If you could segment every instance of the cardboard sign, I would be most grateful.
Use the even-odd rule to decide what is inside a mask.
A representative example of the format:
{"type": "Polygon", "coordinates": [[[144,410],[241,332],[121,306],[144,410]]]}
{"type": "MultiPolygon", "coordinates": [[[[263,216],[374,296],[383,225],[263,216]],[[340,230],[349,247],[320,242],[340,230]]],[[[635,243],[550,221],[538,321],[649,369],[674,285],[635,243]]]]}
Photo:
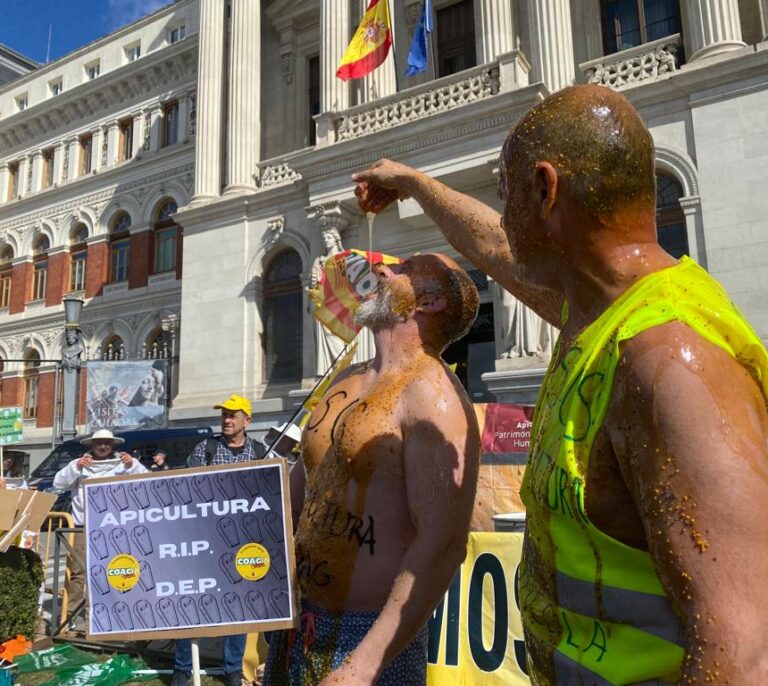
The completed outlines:
{"type": "Polygon", "coordinates": [[[85,482],[85,535],[87,539],[87,589],[88,607],[87,636],[107,640],[128,640],[214,636],[294,628],[298,617],[292,531],[286,462],[280,458],[257,461],[108,478],[93,478],[85,482]]]}
{"type": "Polygon", "coordinates": [[[427,686],[492,686],[529,685],[521,618],[517,602],[516,577],[521,555],[523,535],[518,533],[472,532],[469,536],[466,557],[442,601],[437,606],[429,623],[427,686]]]}
{"type": "Polygon", "coordinates": [[[5,552],[24,531],[37,532],[42,526],[44,521],[57,498],[55,494],[46,493],[25,489],[0,489],[0,552],[5,552]]]}

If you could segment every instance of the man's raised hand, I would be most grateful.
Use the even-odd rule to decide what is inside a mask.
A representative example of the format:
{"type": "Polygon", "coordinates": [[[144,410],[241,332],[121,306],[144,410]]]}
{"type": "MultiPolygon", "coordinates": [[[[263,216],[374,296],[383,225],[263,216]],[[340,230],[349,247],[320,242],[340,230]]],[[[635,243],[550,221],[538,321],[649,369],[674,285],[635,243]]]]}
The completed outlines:
{"type": "Polygon", "coordinates": [[[368,169],[353,175],[352,179],[356,182],[355,192],[361,209],[365,212],[380,213],[396,200],[402,200],[409,197],[409,193],[406,187],[407,181],[416,171],[411,168],[387,159],[381,159],[368,169]]]}

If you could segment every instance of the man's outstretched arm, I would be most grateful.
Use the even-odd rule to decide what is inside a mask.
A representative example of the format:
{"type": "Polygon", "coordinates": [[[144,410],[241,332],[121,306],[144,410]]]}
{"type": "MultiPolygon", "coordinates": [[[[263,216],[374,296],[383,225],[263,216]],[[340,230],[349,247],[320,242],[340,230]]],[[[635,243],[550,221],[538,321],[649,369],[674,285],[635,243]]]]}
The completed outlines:
{"type": "Polygon", "coordinates": [[[405,480],[410,514],[416,530],[415,539],[406,552],[389,596],[379,617],[343,667],[328,676],[321,686],[372,685],[391,662],[406,648],[426,622],[446,590],[466,553],[467,535],[476,492],[480,447],[477,423],[470,407],[460,400],[447,373],[439,380],[437,393],[433,377],[420,389],[408,390],[407,409],[412,416],[403,427],[405,480]]]}
{"type": "Polygon", "coordinates": [[[744,685],[768,683],[768,659],[765,652],[765,625],[768,614],[768,411],[757,384],[729,354],[704,340],[686,326],[675,322],[644,332],[626,344],[617,374],[613,406],[606,420],[622,471],[643,521],[650,552],[663,585],[682,624],[686,654],[681,683],[714,683],[744,685]]]}
{"type": "Polygon", "coordinates": [[[370,168],[352,176],[358,184],[356,191],[363,210],[379,212],[398,197],[411,197],[417,201],[455,249],[550,323],[559,327],[562,307],[562,294],[534,287],[520,280],[518,267],[501,225],[501,214],[483,202],[454,190],[433,178],[408,166],[385,159],[379,161],[370,168]]]}

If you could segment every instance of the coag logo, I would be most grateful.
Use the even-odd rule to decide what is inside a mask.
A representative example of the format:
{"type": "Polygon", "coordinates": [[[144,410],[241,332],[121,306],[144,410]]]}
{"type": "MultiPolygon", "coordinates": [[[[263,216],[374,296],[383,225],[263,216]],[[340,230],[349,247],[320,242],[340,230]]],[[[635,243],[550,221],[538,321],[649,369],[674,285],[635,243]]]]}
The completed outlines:
{"type": "Polygon", "coordinates": [[[269,572],[270,562],[270,557],[266,548],[257,543],[248,543],[240,548],[235,558],[235,565],[237,571],[244,579],[254,581],[262,579],[269,572]]]}
{"type": "Polygon", "coordinates": [[[126,592],[130,590],[138,583],[140,575],[140,567],[138,561],[132,556],[128,554],[120,554],[113,558],[109,563],[106,571],[108,583],[114,588],[121,592],[126,592]]]}

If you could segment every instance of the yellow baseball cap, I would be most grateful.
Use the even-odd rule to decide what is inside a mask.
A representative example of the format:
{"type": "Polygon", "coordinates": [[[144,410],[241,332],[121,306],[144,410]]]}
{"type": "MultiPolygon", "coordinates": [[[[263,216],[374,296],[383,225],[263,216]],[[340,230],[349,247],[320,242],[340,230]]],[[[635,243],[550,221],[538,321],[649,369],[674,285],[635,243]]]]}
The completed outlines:
{"type": "Polygon", "coordinates": [[[249,417],[252,417],[252,410],[251,403],[244,397],[237,395],[232,395],[226,400],[219,404],[215,405],[213,409],[224,409],[232,411],[241,411],[249,417]]]}

